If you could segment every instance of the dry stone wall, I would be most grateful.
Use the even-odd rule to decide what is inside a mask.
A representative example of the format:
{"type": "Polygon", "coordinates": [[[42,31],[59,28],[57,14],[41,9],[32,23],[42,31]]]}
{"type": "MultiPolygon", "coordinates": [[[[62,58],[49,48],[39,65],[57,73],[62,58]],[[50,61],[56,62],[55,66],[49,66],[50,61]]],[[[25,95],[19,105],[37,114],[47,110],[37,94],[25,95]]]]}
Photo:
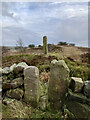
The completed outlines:
{"type": "MultiPolygon", "coordinates": [[[[49,96],[41,96],[41,98],[40,98],[41,92],[40,85],[41,83],[39,79],[39,71],[37,67],[33,66],[28,66],[26,63],[22,62],[18,64],[15,64],[10,67],[3,68],[0,68],[0,86],[2,87],[2,91],[0,88],[0,96],[1,94],[2,92],[2,98],[0,97],[0,99],[3,99],[2,102],[6,104],[9,103],[5,101],[5,99],[6,97],[14,99],[18,99],[18,100],[22,99],[27,103],[35,107],[39,105],[40,100],[41,99],[42,103],[40,104],[42,110],[47,108],[47,101],[50,102],[50,107],[55,109],[58,110],[63,107],[64,103],[65,100],[68,99],[70,103],[70,101],[76,101],[74,102],[79,103],[83,106],[82,104],[85,104],[90,105],[90,81],[83,82],[81,78],[72,77],[70,81],[69,74],[69,70],[67,66],[63,60],[57,61],[58,60],[54,60],[51,62],[50,69],[50,80],[51,81],[47,82],[48,87],[47,88],[47,95],[49,96]]],[[[88,112],[90,109],[88,108],[87,109],[88,112]]],[[[70,108],[72,107],[67,107],[70,108]]]]}

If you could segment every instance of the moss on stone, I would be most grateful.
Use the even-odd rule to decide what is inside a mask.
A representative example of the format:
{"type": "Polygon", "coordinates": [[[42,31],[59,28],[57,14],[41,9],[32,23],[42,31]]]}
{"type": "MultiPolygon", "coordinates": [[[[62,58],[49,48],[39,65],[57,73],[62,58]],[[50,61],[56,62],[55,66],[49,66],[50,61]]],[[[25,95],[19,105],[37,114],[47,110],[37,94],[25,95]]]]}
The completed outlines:
{"type": "Polygon", "coordinates": [[[88,105],[83,104],[73,101],[69,101],[71,100],[67,101],[67,104],[66,105],[69,110],[70,111],[74,114],[75,118],[85,118],[90,119],[90,110],[88,105]]]}

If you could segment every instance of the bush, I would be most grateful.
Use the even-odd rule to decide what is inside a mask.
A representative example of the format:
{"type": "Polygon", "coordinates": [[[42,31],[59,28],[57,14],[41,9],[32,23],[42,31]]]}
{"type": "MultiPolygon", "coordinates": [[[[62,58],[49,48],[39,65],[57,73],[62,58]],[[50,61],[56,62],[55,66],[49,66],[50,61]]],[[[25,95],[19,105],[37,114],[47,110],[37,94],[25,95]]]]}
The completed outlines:
{"type": "Polygon", "coordinates": [[[38,45],[38,47],[43,47],[40,45],[38,45]]]}
{"type": "Polygon", "coordinates": [[[68,44],[71,46],[75,46],[76,45],[72,43],[68,44]]]}
{"type": "Polygon", "coordinates": [[[34,44],[30,44],[28,47],[33,48],[36,46],[34,44]]]}
{"type": "Polygon", "coordinates": [[[66,42],[59,42],[58,45],[68,45],[68,43],[66,42]]]}
{"type": "Polygon", "coordinates": [[[88,74],[90,74],[90,70],[87,66],[80,64],[76,63],[78,62],[73,62],[68,59],[65,59],[65,61],[67,65],[70,70],[70,77],[79,77],[83,79],[83,81],[89,80],[90,79],[90,75],[88,74]]]}

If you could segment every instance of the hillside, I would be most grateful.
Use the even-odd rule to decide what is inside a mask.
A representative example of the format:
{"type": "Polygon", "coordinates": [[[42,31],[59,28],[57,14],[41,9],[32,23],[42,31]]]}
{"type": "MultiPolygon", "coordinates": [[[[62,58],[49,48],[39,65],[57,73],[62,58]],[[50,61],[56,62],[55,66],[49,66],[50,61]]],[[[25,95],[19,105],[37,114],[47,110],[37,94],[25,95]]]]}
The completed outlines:
{"type": "MultiPolygon", "coordinates": [[[[44,55],[43,52],[43,48],[41,47],[29,48],[25,48],[23,52],[21,52],[18,50],[14,48],[3,49],[2,63],[2,67],[5,68],[5,67],[9,67],[14,64],[18,64],[22,62],[23,62],[29,66],[34,66],[38,67],[39,71],[40,83],[40,92],[41,90],[40,96],[40,100],[42,100],[42,97],[46,96],[47,99],[48,90],[48,86],[50,78],[50,67],[51,61],[55,59],[58,60],[64,60],[68,67],[70,71],[69,75],[70,79],[72,77],[80,77],[82,80],[82,82],[88,81],[90,80],[89,57],[89,49],[87,48],[81,47],[65,46],[49,45],[49,51],[47,55],[44,55]]],[[[22,93],[22,88],[24,91],[24,85],[22,85],[18,88],[16,88],[13,90],[9,89],[5,90],[7,91],[3,90],[3,95],[2,114],[3,118],[71,118],[80,117],[80,118],[89,116],[89,109],[87,105],[82,106],[82,103],[75,102],[71,101],[72,102],[66,100],[64,104],[63,108],[58,111],[54,111],[49,108],[49,103],[47,102],[46,108],[41,108],[44,107],[40,105],[46,101],[39,103],[39,104],[37,108],[34,108],[30,105],[25,103],[24,100],[22,93]],[[18,96],[22,95],[20,99],[22,100],[18,100],[17,97],[18,96]],[[13,95],[12,93],[10,97],[10,93],[11,91],[15,92],[14,95],[13,95]],[[73,106],[76,109],[74,110],[73,111],[73,106]],[[17,92],[21,92],[21,94],[19,93],[17,92]],[[78,107],[79,105],[79,109],[78,111],[78,107]],[[13,96],[13,98],[12,99],[12,94],[13,96]],[[17,90],[19,90],[20,88],[20,91],[17,90]]],[[[20,80],[16,78],[20,77],[24,78],[23,73],[17,74],[16,74],[18,70],[17,68],[16,73],[12,72],[6,75],[4,73],[3,77],[3,81],[6,82],[10,81],[12,82],[17,79],[18,80],[20,80]]],[[[74,97],[80,102],[84,99],[83,97],[78,95],[79,94],[75,94],[74,97]],[[80,98],[77,97],[79,96],[80,98]]],[[[85,98],[86,103],[90,104],[89,103],[88,100],[85,98]]],[[[68,92],[70,92],[69,90],[68,88],[68,92]]],[[[73,94],[71,93],[70,93],[71,95],[73,94]]]]}
{"type": "MultiPolygon", "coordinates": [[[[89,54],[89,50],[90,48],[79,47],[67,46],[54,45],[50,45],[52,46],[49,46],[49,54],[55,55],[53,54],[55,54],[61,57],[62,58],[67,58],[73,61],[77,61],[83,64],[83,63],[87,63],[88,61],[89,54]]],[[[24,48],[26,49],[22,52],[19,51],[13,47],[12,49],[12,47],[8,47],[8,48],[5,49],[7,50],[1,49],[3,50],[2,54],[3,58],[2,60],[5,62],[2,62],[2,66],[5,66],[3,65],[7,63],[4,61],[5,56],[6,57],[7,56],[11,56],[23,54],[26,55],[24,54],[31,55],[42,55],[43,53],[43,49],[42,47],[28,48],[24,48]]]]}

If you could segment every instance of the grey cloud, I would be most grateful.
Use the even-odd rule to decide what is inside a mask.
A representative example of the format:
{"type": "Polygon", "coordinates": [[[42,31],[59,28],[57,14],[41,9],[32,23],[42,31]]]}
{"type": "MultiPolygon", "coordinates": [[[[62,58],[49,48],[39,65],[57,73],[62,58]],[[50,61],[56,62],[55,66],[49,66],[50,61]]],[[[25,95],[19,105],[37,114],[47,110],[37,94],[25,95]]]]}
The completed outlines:
{"type": "Polygon", "coordinates": [[[13,27],[9,28],[11,27],[6,27],[5,29],[4,27],[2,31],[3,35],[2,33],[3,37],[3,44],[5,45],[6,43],[6,45],[10,44],[14,46],[15,45],[16,45],[18,39],[21,38],[23,41],[24,45],[28,45],[32,43],[32,44],[35,43],[36,45],[39,44],[39,40],[41,39],[41,36],[38,34],[34,32],[29,30],[30,29],[26,29],[19,27],[21,28],[17,27],[13,27]]]}
{"type": "MultiPolygon", "coordinates": [[[[4,8],[3,13],[4,17],[7,16],[7,20],[9,16],[10,17],[13,19],[17,19],[17,24],[13,23],[11,26],[5,27],[4,25],[3,30],[3,44],[8,45],[15,45],[17,40],[19,39],[19,36],[23,41],[25,46],[26,45],[34,43],[35,45],[42,44],[42,36],[47,35],[48,37],[48,42],[57,44],[60,41],[73,42],[77,44],[75,45],[87,46],[87,40],[88,40],[87,36],[88,31],[87,24],[87,11],[84,11],[85,10],[87,10],[87,4],[85,3],[65,3],[54,5],[55,4],[51,5],[50,3],[45,4],[41,3],[36,3],[36,5],[34,7],[34,3],[28,3],[24,5],[23,3],[21,4],[17,3],[15,4],[11,3],[13,4],[4,4],[3,7],[4,8]],[[75,9],[75,13],[67,11],[70,7],[71,8],[75,9]],[[80,8],[83,8],[83,11],[80,12],[80,8]],[[17,16],[14,16],[15,13],[17,13],[17,16]],[[70,16],[71,13],[71,15],[73,14],[75,16],[70,16]],[[14,8],[14,13],[13,10],[13,6],[14,8]],[[5,9],[6,7],[6,11],[5,9]],[[82,12],[82,14],[80,13],[82,12]],[[36,6],[36,9],[35,7],[36,6]]],[[[9,25],[10,23],[12,21],[9,21],[9,25]]],[[[2,22],[5,23],[5,22],[6,21],[2,22]]]]}

